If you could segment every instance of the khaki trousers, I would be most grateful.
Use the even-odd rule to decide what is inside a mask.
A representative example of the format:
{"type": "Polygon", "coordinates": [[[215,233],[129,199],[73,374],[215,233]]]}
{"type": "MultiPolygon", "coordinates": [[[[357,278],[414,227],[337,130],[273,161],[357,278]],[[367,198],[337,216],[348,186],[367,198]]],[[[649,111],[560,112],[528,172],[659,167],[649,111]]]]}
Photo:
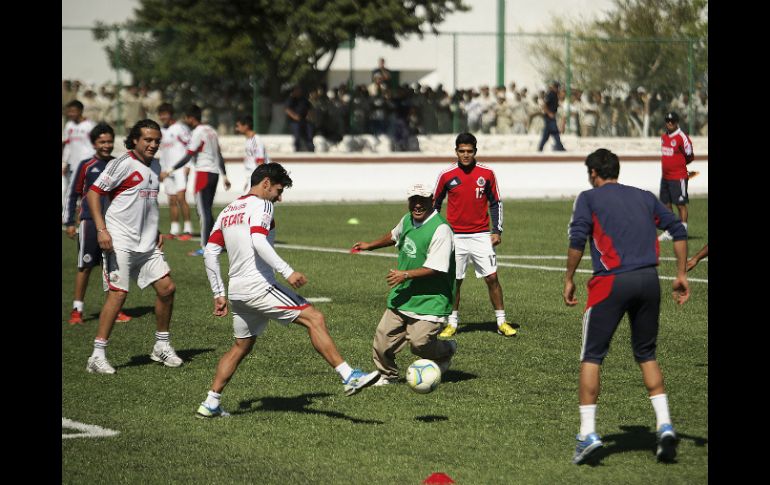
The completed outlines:
{"type": "Polygon", "coordinates": [[[448,342],[437,339],[441,329],[441,323],[433,322],[412,318],[390,309],[386,309],[376,329],[373,344],[373,361],[383,377],[390,379],[398,378],[398,370],[395,360],[396,354],[401,351],[408,342],[411,347],[411,352],[418,357],[432,360],[439,364],[452,357],[452,347],[448,342]]]}

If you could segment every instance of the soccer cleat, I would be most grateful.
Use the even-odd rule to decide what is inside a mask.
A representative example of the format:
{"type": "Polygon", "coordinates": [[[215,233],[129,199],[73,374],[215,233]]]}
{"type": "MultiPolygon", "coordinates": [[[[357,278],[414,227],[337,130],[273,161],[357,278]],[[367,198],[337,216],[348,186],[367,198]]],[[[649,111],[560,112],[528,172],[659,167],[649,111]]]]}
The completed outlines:
{"type": "Polygon", "coordinates": [[[213,409],[209,408],[204,401],[198,408],[196,412],[196,417],[203,418],[229,417],[230,413],[227,412],[222,409],[221,405],[213,409]]]}
{"type": "Polygon", "coordinates": [[[508,322],[504,322],[504,323],[499,326],[498,325],[497,333],[506,337],[511,337],[516,335],[517,334],[517,330],[511,326],[508,322]]]}
{"type": "Polygon", "coordinates": [[[174,239],[178,237],[179,236],[170,233],[168,234],[163,234],[163,239],[173,240],[174,239]]]}
{"type": "Polygon", "coordinates": [[[597,433],[590,433],[585,439],[581,440],[579,434],[577,437],[577,446],[572,461],[573,464],[581,464],[597,449],[603,446],[601,439],[597,433]]]}
{"type": "Polygon", "coordinates": [[[177,240],[178,239],[182,241],[188,241],[192,239],[192,235],[189,233],[184,233],[181,235],[177,236],[177,240]]]}
{"type": "Polygon", "coordinates": [[[128,315],[121,311],[120,311],[117,316],[115,320],[116,323],[124,323],[129,321],[133,318],[128,315]]]}
{"type": "Polygon", "coordinates": [[[664,424],[657,430],[657,445],[658,443],[656,454],[658,461],[670,462],[675,458],[677,442],[678,438],[671,424],[664,424]]]}
{"type": "Polygon", "coordinates": [[[82,312],[77,310],[78,309],[73,309],[71,313],[70,319],[67,321],[71,325],[79,324],[83,323],[82,315],[83,316],[82,312]]]}
{"type": "Polygon", "coordinates": [[[169,367],[178,367],[182,365],[183,361],[176,353],[169,343],[161,344],[156,343],[150,355],[150,357],[153,361],[160,362],[169,367]]]}
{"type": "Polygon", "coordinates": [[[457,328],[452,326],[452,325],[447,324],[447,325],[444,329],[439,335],[439,337],[444,338],[448,338],[454,336],[457,330],[457,328]]]}
{"type": "Polygon", "coordinates": [[[203,256],[204,251],[203,248],[196,249],[198,250],[188,252],[188,256],[203,256]]]}
{"type": "Polygon", "coordinates": [[[92,356],[88,360],[86,370],[90,373],[111,374],[115,374],[116,371],[107,360],[108,359],[92,356]]]}
{"type": "Polygon", "coordinates": [[[354,369],[348,378],[348,379],[343,382],[344,386],[344,391],[346,396],[351,396],[357,393],[364,388],[375,383],[375,380],[380,376],[379,371],[374,371],[368,374],[359,369],[354,369]]]}
{"type": "Polygon", "coordinates": [[[658,236],[658,241],[671,241],[673,240],[673,236],[667,231],[665,231],[658,236]]]}

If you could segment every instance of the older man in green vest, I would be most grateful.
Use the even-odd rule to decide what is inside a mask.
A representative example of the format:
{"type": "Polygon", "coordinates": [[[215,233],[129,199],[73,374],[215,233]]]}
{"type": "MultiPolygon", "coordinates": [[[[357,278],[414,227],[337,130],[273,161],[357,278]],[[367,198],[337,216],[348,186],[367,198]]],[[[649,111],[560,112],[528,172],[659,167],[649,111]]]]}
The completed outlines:
{"type": "Polygon", "coordinates": [[[451,313],[455,289],[455,263],[452,230],[446,220],[433,209],[432,187],[422,184],[414,184],[407,192],[409,210],[393,229],[378,239],[370,242],[356,242],[353,246],[353,251],[370,250],[396,245],[399,250],[397,269],[390,269],[386,277],[387,284],[391,287],[387,301],[387,307],[377,327],[373,343],[373,359],[382,376],[374,386],[390,384],[398,380],[398,370],[395,360],[395,355],[409,343],[413,354],[419,357],[434,360],[445,373],[457,348],[456,340],[439,340],[438,336],[447,316],[451,313]]]}

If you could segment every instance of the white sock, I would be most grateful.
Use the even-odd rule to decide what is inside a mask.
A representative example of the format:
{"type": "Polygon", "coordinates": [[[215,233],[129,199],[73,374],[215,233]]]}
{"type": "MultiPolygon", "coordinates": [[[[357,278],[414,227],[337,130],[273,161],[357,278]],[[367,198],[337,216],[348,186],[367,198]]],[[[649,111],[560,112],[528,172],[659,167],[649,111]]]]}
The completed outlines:
{"type": "Polygon", "coordinates": [[[83,301],[75,300],[73,302],[73,309],[83,313],[84,303],[83,301]]]}
{"type": "Polygon", "coordinates": [[[205,405],[211,409],[216,409],[220,404],[221,394],[213,391],[209,391],[206,399],[204,402],[205,405]]]}
{"type": "Polygon", "coordinates": [[[668,406],[667,395],[664,393],[655,396],[651,396],[650,399],[651,402],[656,415],[656,429],[659,429],[661,425],[666,424],[671,424],[671,420],[669,414],[669,410],[668,406]]]}
{"type": "Polygon", "coordinates": [[[495,314],[497,322],[497,326],[499,327],[504,323],[506,322],[506,317],[505,310],[495,310],[495,314]]]}
{"type": "Polygon", "coordinates": [[[184,223],[183,229],[184,233],[192,233],[192,228],[191,221],[189,220],[185,220],[184,223]]]}
{"type": "Polygon", "coordinates": [[[169,344],[170,342],[170,332],[163,332],[157,331],[155,332],[156,340],[156,346],[158,343],[162,343],[169,344]]]}
{"type": "Polygon", "coordinates": [[[447,323],[454,328],[458,328],[457,327],[459,323],[459,318],[458,311],[454,310],[448,317],[448,319],[447,323]]]}
{"type": "Polygon", "coordinates": [[[335,367],[335,371],[339,374],[343,381],[343,382],[347,380],[351,375],[353,370],[346,361],[342,361],[344,362],[335,367]]]}
{"type": "Polygon", "coordinates": [[[100,358],[105,359],[106,357],[105,351],[108,344],[107,340],[94,339],[94,348],[92,353],[92,357],[96,357],[100,358]]]}
{"type": "Polygon", "coordinates": [[[172,223],[171,221],[170,234],[175,235],[179,235],[179,233],[180,227],[178,222],[177,221],[173,221],[172,223]]]}
{"type": "Polygon", "coordinates": [[[579,407],[580,419],[581,423],[579,432],[581,439],[585,439],[589,434],[595,432],[595,419],[597,404],[592,405],[580,405],[579,407]]]}

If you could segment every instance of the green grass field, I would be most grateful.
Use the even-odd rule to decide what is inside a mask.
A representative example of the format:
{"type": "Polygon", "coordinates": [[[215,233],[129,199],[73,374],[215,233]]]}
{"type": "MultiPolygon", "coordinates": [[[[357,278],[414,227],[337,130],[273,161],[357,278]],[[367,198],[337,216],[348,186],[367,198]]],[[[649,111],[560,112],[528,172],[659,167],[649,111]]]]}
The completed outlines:
{"type": "MultiPolygon", "coordinates": [[[[202,260],[185,255],[197,242],[169,241],[164,249],[178,288],[172,320],[172,343],[186,364],[174,370],[152,362],[148,355],[154,342],[154,290],[132,287],[124,310],[135,319],[115,326],[107,353],[117,375],[96,375],[85,372],[103,296],[99,276],[94,274],[87,293],[84,325],[68,326],[75,270],[76,244],[62,233],[62,418],[120,432],[112,437],[62,439],[62,483],[419,484],[433,472],[444,472],[459,484],[632,483],[706,483],[708,479],[708,259],[691,272],[692,299],[678,308],[670,297],[670,280],[663,280],[658,358],[666,378],[672,419],[681,438],[676,464],[657,464],[655,458],[654,415],[631,352],[628,324],[621,324],[604,365],[596,428],[605,443],[596,464],[577,467],[570,462],[578,429],[577,389],[582,315],[588,273],[577,274],[579,307],[567,308],[561,299],[564,259],[531,259],[518,256],[566,256],[566,231],[572,200],[522,201],[504,201],[506,231],[497,254],[509,321],[520,326],[518,336],[506,340],[494,332],[494,317],[484,283],[469,270],[463,289],[458,352],[442,384],[432,394],[418,395],[403,384],[368,389],[352,397],[345,397],[338,376],[314,350],[301,327],[271,324],[225,390],[222,404],[234,416],[215,420],[196,419],[193,414],[209,388],[218,359],[232,344],[231,319],[213,317],[211,295],[202,260]]],[[[277,251],[310,281],[299,293],[308,298],[330,298],[331,302],[317,303],[344,358],[353,366],[372,370],[371,345],[374,329],[385,308],[387,270],[395,265],[395,259],[345,253],[356,240],[372,240],[389,231],[407,209],[405,203],[349,204],[286,204],[277,205],[277,251]],[[283,244],[342,250],[338,252],[286,248],[283,244]],[[345,223],[355,216],[358,226],[345,223]]],[[[690,255],[708,241],[708,198],[696,198],[690,202],[690,255]]],[[[403,371],[415,358],[406,348],[397,359],[403,371]]],[[[662,260],[660,276],[673,276],[674,262],[662,260]]],[[[662,243],[661,257],[673,257],[671,243],[662,243]]],[[[162,230],[168,229],[167,210],[162,209],[162,230]]],[[[588,253],[580,268],[591,268],[588,253]]],[[[374,253],[396,254],[392,247],[374,253]]],[[[62,427],[63,435],[79,431],[62,427]]]]}

